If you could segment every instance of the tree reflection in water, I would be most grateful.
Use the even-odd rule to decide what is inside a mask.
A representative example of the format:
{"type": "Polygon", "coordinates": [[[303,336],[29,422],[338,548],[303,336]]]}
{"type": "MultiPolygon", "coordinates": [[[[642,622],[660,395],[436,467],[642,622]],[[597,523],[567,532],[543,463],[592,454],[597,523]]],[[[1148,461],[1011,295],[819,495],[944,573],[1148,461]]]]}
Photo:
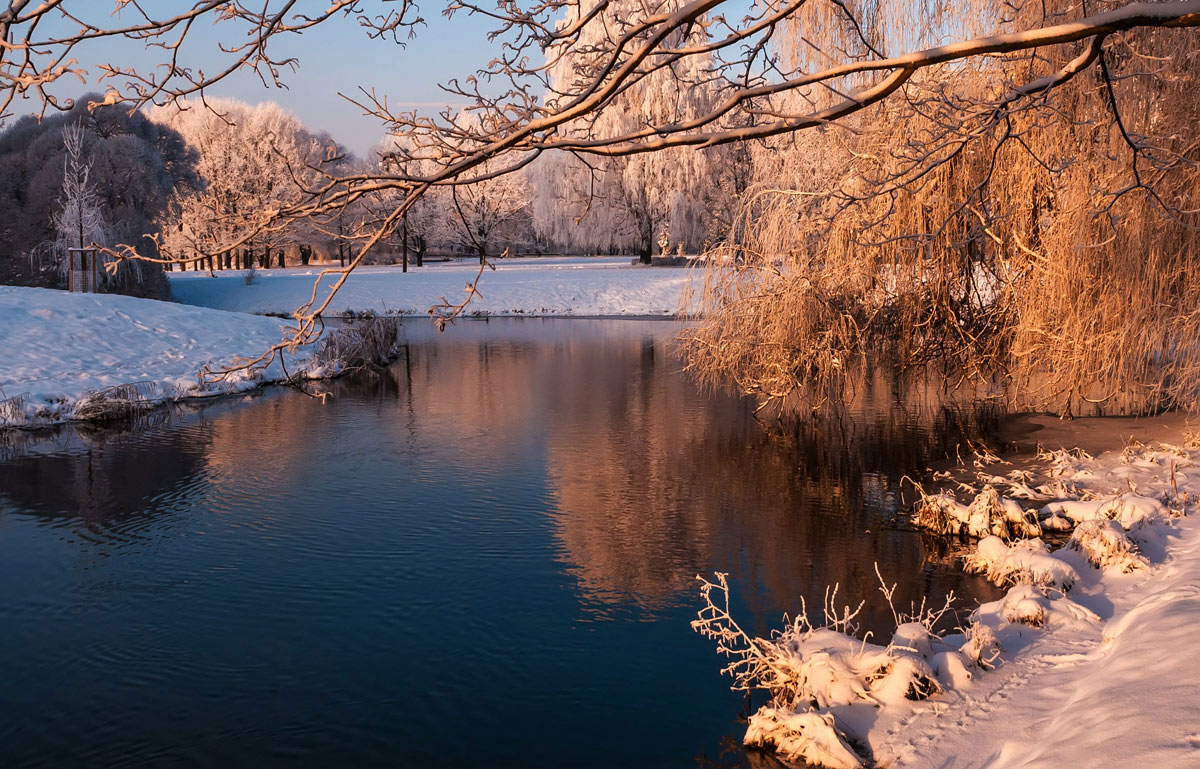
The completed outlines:
{"type": "Polygon", "coordinates": [[[891,622],[876,590],[875,562],[904,601],[991,594],[983,583],[928,555],[918,535],[892,523],[901,477],[953,453],[959,441],[988,432],[988,413],[942,405],[937,393],[910,387],[902,399],[883,377],[864,383],[844,411],[758,422],[752,401],[701,391],[682,375],[670,341],[678,325],[662,321],[465,321],[439,337],[425,323],[409,324],[404,352],[390,368],[319,385],[335,396],[327,403],[278,388],[249,397],[159,411],[150,423],[103,430],[71,429],[5,443],[0,474],[0,613],[18,632],[0,635],[0,656],[23,660],[0,695],[0,741],[16,761],[106,766],[130,755],[180,755],[198,764],[219,755],[231,765],[265,766],[283,735],[293,751],[288,766],[541,764],[569,754],[581,765],[679,765],[705,754],[719,763],[752,764],[756,757],[727,749],[741,698],[729,692],[711,646],[687,626],[699,604],[693,576],[715,570],[730,571],[737,617],[761,633],[837,581],[847,602],[867,597],[866,629],[891,622]],[[443,716],[449,707],[473,725],[469,742],[443,716]],[[183,712],[192,738],[184,740],[172,715],[183,712]],[[596,740],[599,723],[622,739],[596,740]]]}

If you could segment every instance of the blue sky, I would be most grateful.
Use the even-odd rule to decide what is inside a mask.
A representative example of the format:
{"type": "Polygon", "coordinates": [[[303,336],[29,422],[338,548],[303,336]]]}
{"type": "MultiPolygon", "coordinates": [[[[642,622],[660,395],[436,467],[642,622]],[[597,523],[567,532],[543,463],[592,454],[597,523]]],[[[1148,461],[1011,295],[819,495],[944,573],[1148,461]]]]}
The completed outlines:
{"type": "MultiPolygon", "coordinates": [[[[436,112],[453,99],[437,86],[454,77],[465,78],[489,62],[494,48],[485,38],[493,22],[460,14],[450,21],[440,17],[440,5],[427,4],[422,10],[427,22],[404,47],[389,40],[371,40],[353,19],[335,17],[298,36],[289,35],[272,43],[273,55],[299,58],[299,70],[281,74],[287,88],[266,87],[253,72],[238,72],[206,92],[212,95],[237,98],[249,102],[274,101],[297,115],[310,129],[326,131],[357,154],[364,155],[383,135],[382,125],[337,94],[359,95],[358,86],[387,95],[391,108],[436,112]]],[[[134,41],[115,39],[91,43],[73,53],[94,78],[88,87],[74,80],[54,89],[57,96],[77,96],[86,90],[102,90],[96,83],[96,65],[103,62],[146,69],[162,61],[163,53],[134,41]]],[[[208,73],[218,68],[222,57],[217,44],[235,28],[228,24],[205,24],[193,29],[181,60],[208,73]]],[[[35,105],[17,103],[14,112],[35,111],[35,105]]],[[[107,14],[109,2],[96,2],[94,8],[107,14]]]]}

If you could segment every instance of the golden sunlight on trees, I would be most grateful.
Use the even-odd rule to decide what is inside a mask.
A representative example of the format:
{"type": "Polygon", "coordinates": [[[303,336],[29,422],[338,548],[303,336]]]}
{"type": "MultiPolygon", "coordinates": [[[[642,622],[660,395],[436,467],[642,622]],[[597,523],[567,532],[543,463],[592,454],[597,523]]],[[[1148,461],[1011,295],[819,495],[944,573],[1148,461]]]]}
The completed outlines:
{"type": "MultiPolygon", "coordinates": [[[[183,261],[229,253],[295,226],[314,226],[350,247],[330,289],[315,288],[283,340],[248,367],[315,340],[332,296],[364,258],[391,241],[422,198],[442,188],[461,201],[472,189],[553,162],[571,170],[555,216],[615,224],[603,208],[617,205],[629,242],[644,252],[646,235],[670,220],[688,231],[673,237],[695,246],[704,227],[741,211],[729,229],[705,234],[714,268],[697,308],[706,320],[691,342],[692,369],[705,379],[734,380],[742,389],[775,400],[813,385],[836,385],[855,363],[886,351],[901,368],[936,363],[962,378],[1002,377],[1032,403],[1069,410],[1082,399],[1134,410],[1194,402],[1200,392],[1199,316],[1189,298],[1196,276],[1197,191],[1196,82],[1200,0],[1152,3],[947,3],[942,0],[876,1],[851,6],[834,0],[766,0],[748,7],[716,1],[548,0],[498,9],[452,0],[443,12],[493,18],[496,58],[482,71],[445,85],[465,106],[434,117],[392,109],[385,93],[363,92],[357,100],[397,141],[384,162],[354,168],[310,162],[295,174],[296,195],[271,206],[222,214],[217,222],[226,239],[154,256],[132,242],[111,249],[115,258],[183,261]],[[693,207],[710,200],[708,223],[693,207]],[[750,143],[750,152],[713,152],[750,143]],[[751,162],[749,175],[729,168],[751,162]]],[[[48,88],[81,72],[75,54],[120,36],[160,51],[160,67],[140,72],[114,61],[99,68],[111,88],[100,102],[134,108],[192,97],[235,71],[251,69],[266,82],[281,82],[295,61],[275,55],[273,43],[326,23],[356,24],[366,35],[399,43],[422,28],[415,4],[338,0],[307,16],[293,0],[198,2],[172,16],[156,16],[142,5],[118,1],[110,17],[88,3],[12,3],[0,16],[4,114],[18,98],[36,97],[43,109],[64,108],[48,88]],[[198,23],[216,23],[228,40],[221,66],[202,71],[186,62],[188,32],[198,23]]],[[[441,326],[466,308],[450,303],[433,313],[441,326]]]]}

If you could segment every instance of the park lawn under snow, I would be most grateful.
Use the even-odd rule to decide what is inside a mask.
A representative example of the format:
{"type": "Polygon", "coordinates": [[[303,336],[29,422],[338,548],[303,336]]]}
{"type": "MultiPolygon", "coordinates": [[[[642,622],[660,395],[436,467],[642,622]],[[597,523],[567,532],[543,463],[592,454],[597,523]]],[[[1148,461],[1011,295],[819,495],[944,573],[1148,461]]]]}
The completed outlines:
{"type": "MultiPolygon", "coordinates": [[[[223,382],[202,384],[197,375],[205,365],[224,366],[239,357],[255,357],[281,339],[281,320],[116,295],[71,293],[46,289],[0,286],[0,406],[0,425],[21,426],[67,421],[76,418],[75,409],[89,394],[115,386],[134,384],[154,402],[240,391],[285,378],[279,361],[252,375],[241,373],[223,382]]],[[[299,360],[289,360],[289,372],[304,366],[306,354],[299,360]]]]}
{"type": "MultiPolygon", "coordinates": [[[[673,316],[680,313],[683,294],[694,271],[681,268],[650,268],[631,265],[629,257],[609,258],[582,257],[578,258],[523,258],[496,260],[496,271],[486,270],[479,282],[480,296],[475,297],[465,312],[469,315],[492,316],[673,316]]],[[[373,312],[379,314],[423,315],[443,297],[455,304],[465,298],[465,285],[475,279],[479,264],[468,260],[462,262],[430,263],[404,273],[399,266],[361,267],[355,270],[330,304],[329,314],[373,312]]],[[[310,298],[313,285],[323,267],[258,270],[253,283],[247,286],[244,271],[218,271],[214,278],[207,272],[170,273],[173,296],[183,303],[249,313],[288,315],[310,298]]],[[[336,276],[325,277],[318,298],[323,299],[336,276]]]]}

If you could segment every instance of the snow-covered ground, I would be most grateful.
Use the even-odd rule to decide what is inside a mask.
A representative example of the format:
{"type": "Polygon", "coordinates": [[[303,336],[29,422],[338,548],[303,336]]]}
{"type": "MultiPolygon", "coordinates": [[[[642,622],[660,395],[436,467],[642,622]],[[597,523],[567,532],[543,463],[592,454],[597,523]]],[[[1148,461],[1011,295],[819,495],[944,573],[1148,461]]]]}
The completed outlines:
{"type": "MultiPolygon", "coordinates": [[[[1060,767],[1152,767],[1168,769],[1200,766],[1200,514],[1200,442],[1180,434],[1168,445],[1135,446],[1091,457],[1059,453],[1042,464],[1047,476],[1079,500],[1067,508],[1075,528],[1074,545],[1055,552],[1052,557],[1075,571],[1079,578],[1061,598],[1051,588],[1044,628],[1004,620],[1003,613],[1015,618],[1011,591],[1007,606],[984,606],[979,614],[991,616],[1007,661],[996,670],[975,676],[974,685],[939,703],[931,703],[882,740],[881,753],[897,756],[896,766],[928,766],[943,769],[1048,769],[1060,767]]],[[[1041,511],[1062,514],[1063,506],[1043,503],[1041,511]]],[[[1042,500],[1021,499],[1023,507],[1038,506],[1042,500]]]]}
{"type": "MultiPolygon", "coordinates": [[[[606,258],[527,258],[496,260],[496,271],[485,271],[479,283],[480,294],[467,309],[467,315],[602,316],[671,316],[679,313],[684,290],[693,274],[689,269],[632,266],[628,257],[606,258]]],[[[399,266],[362,267],[355,270],[330,305],[330,314],[373,312],[381,314],[423,315],[443,297],[455,304],[465,297],[464,286],[474,279],[479,266],[468,259],[462,262],[432,263],[404,274],[399,266]]],[[[310,298],[313,284],[322,268],[317,267],[258,270],[254,282],[247,286],[243,271],[219,271],[214,278],[206,272],[169,273],[173,295],[183,303],[239,312],[288,315],[310,298]]],[[[322,284],[326,288],[335,279],[327,276],[322,284]]],[[[328,294],[324,287],[318,296],[328,294]]]]}
{"type": "MultiPolygon", "coordinates": [[[[218,384],[201,384],[197,375],[205,365],[225,366],[238,357],[256,357],[281,339],[281,320],[115,295],[81,294],[46,289],[0,286],[0,425],[26,425],[72,420],[79,403],[91,393],[119,385],[136,385],[153,400],[159,401],[239,391],[284,378],[279,361],[254,376],[240,375],[218,384]]],[[[304,363],[290,360],[289,372],[304,363]]]]}
{"type": "MultiPolygon", "coordinates": [[[[892,641],[859,642],[833,629],[791,626],[750,657],[758,681],[791,681],[794,688],[774,689],[787,703],[765,706],[751,717],[746,741],[822,766],[851,768],[867,765],[929,769],[1183,768],[1200,766],[1200,437],[1184,433],[1171,444],[1133,445],[1094,457],[1078,452],[1043,453],[1031,466],[1006,468],[996,457],[978,459],[977,494],[968,506],[943,499],[936,505],[980,538],[966,555],[966,565],[1010,587],[1004,598],[977,608],[964,630],[941,637],[928,633],[928,618],[903,618],[892,641]],[[1043,529],[1073,532],[1064,547],[1047,547],[1040,538],[1020,539],[1031,520],[1043,529]]],[[[720,630],[725,621],[718,612],[696,624],[720,630]]]]}

